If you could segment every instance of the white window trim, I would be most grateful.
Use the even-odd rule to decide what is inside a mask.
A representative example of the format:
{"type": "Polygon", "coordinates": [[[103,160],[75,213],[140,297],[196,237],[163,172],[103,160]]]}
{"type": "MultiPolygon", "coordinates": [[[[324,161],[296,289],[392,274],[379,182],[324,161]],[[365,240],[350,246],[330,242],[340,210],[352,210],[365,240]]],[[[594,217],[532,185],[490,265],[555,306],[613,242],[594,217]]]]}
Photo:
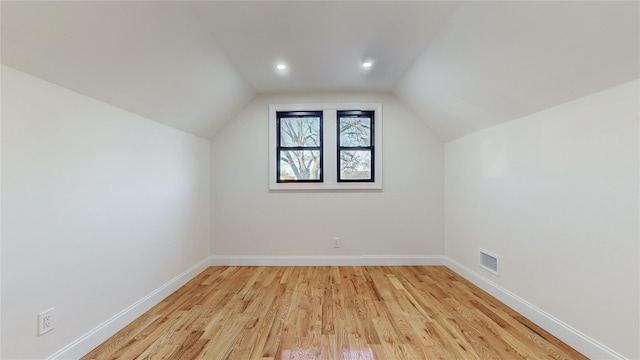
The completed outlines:
{"type": "Polygon", "coordinates": [[[269,104],[269,190],[276,191],[339,190],[382,190],[382,104],[378,103],[314,103],[309,104],[269,104]],[[323,111],[323,183],[278,183],[276,177],[276,113],[282,111],[323,111]],[[343,110],[353,110],[374,111],[374,139],[375,143],[374,157],[375,161],[374,174],[374,182],[337,182],[337,131],[336,127],[337,112],[343,110]]]}

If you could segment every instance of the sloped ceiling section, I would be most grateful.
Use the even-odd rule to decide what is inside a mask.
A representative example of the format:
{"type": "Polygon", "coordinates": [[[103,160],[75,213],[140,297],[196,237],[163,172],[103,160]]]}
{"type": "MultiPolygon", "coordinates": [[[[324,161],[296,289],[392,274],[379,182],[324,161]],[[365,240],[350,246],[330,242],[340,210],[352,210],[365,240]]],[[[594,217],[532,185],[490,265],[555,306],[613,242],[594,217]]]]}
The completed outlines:
{"type": "Polygon", "coordinates": [[[211,40],[209,33],[189,8],[179,2],[61,1],[39,2],[12,2],[2,1],[2,63],[67,88],[186,132],[203,137],[211,136],[253,98],[255,91],[237,71],[226,55],[211,40]]]}
{"type": "Polygon", "coordinates": [[[463,4],[444,26],[438,35],[397,85],[396,94],[444,140],[451,140],[493,125],[518,118],[640,77],[640,2],[590,1],[556,2],[470,2],[463,4]]]}

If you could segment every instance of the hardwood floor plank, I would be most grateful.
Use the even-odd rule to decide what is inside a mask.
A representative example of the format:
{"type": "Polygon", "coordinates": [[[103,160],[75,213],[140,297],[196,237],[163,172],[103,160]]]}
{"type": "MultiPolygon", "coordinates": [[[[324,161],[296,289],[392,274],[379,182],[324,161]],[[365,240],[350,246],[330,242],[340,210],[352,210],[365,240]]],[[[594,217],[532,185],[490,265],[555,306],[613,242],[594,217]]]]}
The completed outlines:
{"type": "Polygon", "coordinates": [[[283,360],[288,359],[320,360],[471,359],[587,359],[580,354],[519,314],[445,267],[427,266],[385,267],[381,266],[349,267],[210,267],[87,355],[82,359],[171,359],[239,359],[283,360]]]}

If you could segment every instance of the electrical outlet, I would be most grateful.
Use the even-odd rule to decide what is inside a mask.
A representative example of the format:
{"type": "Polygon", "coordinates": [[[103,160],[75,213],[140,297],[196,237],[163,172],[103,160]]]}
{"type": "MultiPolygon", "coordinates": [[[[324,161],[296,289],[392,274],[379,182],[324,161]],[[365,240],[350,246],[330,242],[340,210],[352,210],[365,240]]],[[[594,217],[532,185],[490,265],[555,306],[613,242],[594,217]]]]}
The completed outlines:
{"type": "Polygon", "coordinates": [[[334,241],[333,246],[335,248],[340,248],[340,238],[338,237],[334,237],[333,240],[334,241]]]}
{"type": "Polygon", "coordinates": [[[38,337],[46,333],[55,328],[55,308],[51,308],[42,312],[38,314],[38,337]]]}

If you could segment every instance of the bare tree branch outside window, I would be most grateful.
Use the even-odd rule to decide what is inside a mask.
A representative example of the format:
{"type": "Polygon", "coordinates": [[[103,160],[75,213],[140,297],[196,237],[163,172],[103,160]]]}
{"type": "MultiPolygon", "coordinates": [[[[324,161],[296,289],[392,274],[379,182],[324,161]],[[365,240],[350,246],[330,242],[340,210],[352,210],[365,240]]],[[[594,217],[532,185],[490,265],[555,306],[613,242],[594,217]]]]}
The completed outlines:
{"type": "Polygon", "coordinates": [[[339,174],[338,181],[373,181],[373,133],[372,129],[373,123],[373,112],[355,111],[338,112],[339,140],[338,144],[339,170],[339,174]]]}
{"type": "Polygon", "coordinates": [[[321,181],[322,161],[322,150],[321,145],[322,133],[322,117],[316,112],[309,112],[304,114],[287,113],[279,114],[278,120],[279,130],[279,149],[278,153],[279,163],[279,170],[278,181],[321,181]]]}

